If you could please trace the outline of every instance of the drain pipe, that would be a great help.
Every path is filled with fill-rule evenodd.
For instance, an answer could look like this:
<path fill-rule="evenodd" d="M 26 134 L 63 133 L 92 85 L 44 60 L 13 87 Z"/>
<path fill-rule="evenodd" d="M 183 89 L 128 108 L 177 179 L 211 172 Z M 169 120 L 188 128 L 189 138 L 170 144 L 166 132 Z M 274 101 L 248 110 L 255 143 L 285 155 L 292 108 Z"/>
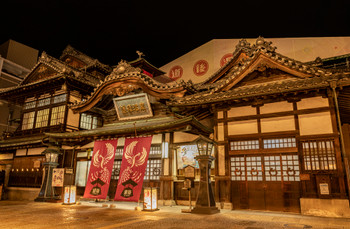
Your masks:
<path fill-rule="evenodd" d="M 340 136 L 341 149 L 343 158 L 345 158 L 346 157 L 345 152 L 344 138 L 343 135 L 341 122 L 339 108 L 337 96 L 336 91 L 337 84 L 337 80 L 333 80 L 328 82 L 332 90 L 332 93 L 335 106 L 336 110 L 336 114 L 338 127 L 339 128 Z"/>

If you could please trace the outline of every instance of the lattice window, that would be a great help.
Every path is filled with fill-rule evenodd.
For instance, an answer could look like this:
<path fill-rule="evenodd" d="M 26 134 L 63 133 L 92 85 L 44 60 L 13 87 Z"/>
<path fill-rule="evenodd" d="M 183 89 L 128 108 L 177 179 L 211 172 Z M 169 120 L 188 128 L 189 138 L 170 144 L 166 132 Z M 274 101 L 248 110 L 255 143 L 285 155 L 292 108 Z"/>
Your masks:
<path fill-rule="evenodd" d="M 67 101 L 66 100 L 66 94 L 62 94 L 60 95 L 54 96 L 53 101 L 53 103 L 58 103 Z"/>
<path fill-rule="evenodd" d="M 121 166 L 121 162 L 123 161 L 120 160 L 115 160 L 113 165 L 111 179 L 116 180 L 120 179 L 119 178 L 120 170 Z"/>
<path fill-rule="evenodd" d="M 246 157 L 246 166 L 247 172 L 246 170 L 247 176 L 247 181 L 262 181 L 263 179 L 263 175 L 262 166 L 261 157 L 257 156 L 248 156 L 250 157 Z"/>
<path fill-rule="evenodd" d="M 41 110 L 40 109 L 37 113 L 35 128 L 37 128 L 44 127 L 48 125 L 49 112 L 49 108 Z"/>
<path fill-rule="evenodd" d="M 25 103 L 23 109 L 29 109 L 37 107 L 36 106 L 36 101 L 31 101 L 33 102 L 29 102 Z"/>
<path fill-rule="evenodd" d="M 117 147 L 116 152 L 116 156 L 121 156 L 119 157 L 123 156 L 123 151 L 124 147 Z"/>
<path fill-rule="evenodd" d="M 99 125 L 99 121 L 98 117 L 90 115 L 90 114 L 83 113 L 81 114 L 80 123 L 80 128 L 85 129 L 96 129 Z"/>
<path fill-rule="evenodd" d="M 313 140 L 303 141 L 302 143 L 304 162 L 304 166 L 305 170 L 313 171 L 324 170 L 337 170 L 334 145 L 334 141 L 330 139 L 324 139 L 322 140 Z"/>
<path fill-rule="evenodd" d="M 155 146 L 151 146 L 150 151 L 150 155 L 158 155 L 162 154 L 161 147 L 161 145 L 153 145 Z"/>
<path fill-rule="evenodd" d="M 231 157 L 231 180 L 236 181 L 244 181 L 246 180 L 245 167 L 245 158 L 243 157 Z"/>
<path fill-rule="evenodd" d="M 65 106 L 66 105 L 61 105 L 63 106 L 53 107 L 52 109 L 51 120 L 50 124 L 51 126 L 54 125 L 58 125 L 63 123 L 64 122 Z"/>
<path fill-rule="evenodd" d="M 24 113 L 23 115 L 22 126 L 22 130 L 31 129 L 34 127 L 34 117 L 35 113 L 34 111 L 32 112 Z"/>
<path fill-rule="evenodd" d="M 159 180 L 160 178 L 161 173 L 162 169 L 162 164 L 161 159 L 149 159 L 147 163 L 147 167 L 145 173 L 144 179 L 147 180 Z"/>
<path fill-rule="evenodd" d="M 230 144 L 230 149 L 233 150 L 246 150 L 259 149 L 259 141 L 257 140 L 245 140 L 243 141 L 231 141 Z"/>
<path fill-rule="evenodd" d="M 284 181 L 300 181 L 300 175 L 299 162 L 298 155 L 282 155 L 281 158 L 282 162 L 283 178 Z"/>
<path fill-rule="evenodd" d="M 283 148 L 296 147 L 296 139 L 293 137 L 289 137 L 291 138 L 283 138 L 265 139 L 263 141 L 263 145 L 265 149 L 276 148 Z"/>
<path fill-rule="evenodd" d="M 51 98 L 44 98 L 46 99 L 42 99 L 38 100 L 37 108 L 38 107 L 45 106 L 50 104 Z"/>
<path fill-rule="evenodd" d="M 281 181 L 282 177 L 281 170 L 281 166 L 280 155 L 276 155 L 274 156 L 264 156 L 265 180 L 268 181 Z"/>

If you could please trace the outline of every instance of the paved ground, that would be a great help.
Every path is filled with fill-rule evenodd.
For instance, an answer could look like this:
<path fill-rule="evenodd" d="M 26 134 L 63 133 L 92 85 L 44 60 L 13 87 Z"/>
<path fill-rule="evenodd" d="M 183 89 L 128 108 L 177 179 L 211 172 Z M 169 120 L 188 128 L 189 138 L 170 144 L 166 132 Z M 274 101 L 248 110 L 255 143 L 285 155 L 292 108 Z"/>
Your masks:
<path fill-rule="evenodd" d="M 350 219 L 340 218 L 330 218 L 303 216 L 296 214 L 270 212 L 221 210 L 220 214 L 208 215 L 200 215 L 185 213 L 181 213 L 181 209 L 189 208 L 185 206 L 160 206 L 160 211 L 150 212 L 135 210 L 137 203 L 115 202 L 116 208 L 110 208 L 111 202 L 106 202 L 104 207 L 99 203 L 89 202 L 85 201 L 78 205 L 63 205 L 60 203 L 41 203 L 29 201 L 0 201 L 0 228 L 75 228 L 99 228 L 103 229 L 116 228 L 141 228 L 145 229 L 152 228 L 213 228 L 266 229 L 282 228 L 291 229 L 304 228 L 341 229 L 350 229 Z"/>

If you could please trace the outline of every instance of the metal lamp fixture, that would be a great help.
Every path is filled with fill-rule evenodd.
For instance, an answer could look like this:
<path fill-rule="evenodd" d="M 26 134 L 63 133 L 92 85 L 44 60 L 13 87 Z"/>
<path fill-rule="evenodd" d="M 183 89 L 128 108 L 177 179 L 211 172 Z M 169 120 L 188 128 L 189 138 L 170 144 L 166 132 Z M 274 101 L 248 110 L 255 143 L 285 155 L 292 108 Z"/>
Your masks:
<path fill-rule="evenodd" d="M 43 163 L 44 167 L 44 173 L 43 182 L 40 190 L 39 195 L 35 200 L 35 201 L 42 202 L 52 202 L 60 200 L 60 196 L 55 196 L 54 190 L 52 184 L 52 179 L 53 169 L 57 167 L 58 165 L 58 156 L 61 154 L 60 149 L 58 146 L 50 145 L 41 154 L 45 154 L 46 162 Z"/>
<path fill-rule="evenodd" d="M 212 162 L 215 158 L 211 155 L 213 149 L 214 141 L 201 135 L 194 141 L 198 148 L 199 155 L 194 158 L 199 162 L 200 172 L 200 179 L 195 207 L 190 213 L 207 214 L 213 214 L 221 212 L 216 206 L 211 184 L 210 175 L 211 166 Z"/>

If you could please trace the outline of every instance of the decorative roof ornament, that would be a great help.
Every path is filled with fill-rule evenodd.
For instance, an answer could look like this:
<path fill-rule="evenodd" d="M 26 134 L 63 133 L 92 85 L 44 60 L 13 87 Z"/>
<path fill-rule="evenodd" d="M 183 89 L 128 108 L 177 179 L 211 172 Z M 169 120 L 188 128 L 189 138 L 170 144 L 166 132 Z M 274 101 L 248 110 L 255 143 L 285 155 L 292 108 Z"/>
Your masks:
<path fill-rule="evenodd" d="M 255 50 L 259 50 L 266 53 L 269 52 L 275 52 L 276 48 L 277 47 L 270 45 L 272 44 L 271 40 L 270 42 L 265 41 L 265 39 L 263 37 L 259 36 L 256 41 L 256 44 L 255 44 L 251 47 Z"/>
<path fill-rule="evenodd" d="M 142 52 L 137 50 L 136 52 L 139 57 L 137 58 L 140 59 L 141 59 L 143 55 L 144 56 L 146 55 Z"/>
<path fill-rule="evenodd" d="M 113 70 L 113 73 L 117 75 L 123 74 L 129 72 L 141 72 L 141 69 L 132 67 L 127 61 L 123 60 L 121 60 L 118 64 Z"/>

